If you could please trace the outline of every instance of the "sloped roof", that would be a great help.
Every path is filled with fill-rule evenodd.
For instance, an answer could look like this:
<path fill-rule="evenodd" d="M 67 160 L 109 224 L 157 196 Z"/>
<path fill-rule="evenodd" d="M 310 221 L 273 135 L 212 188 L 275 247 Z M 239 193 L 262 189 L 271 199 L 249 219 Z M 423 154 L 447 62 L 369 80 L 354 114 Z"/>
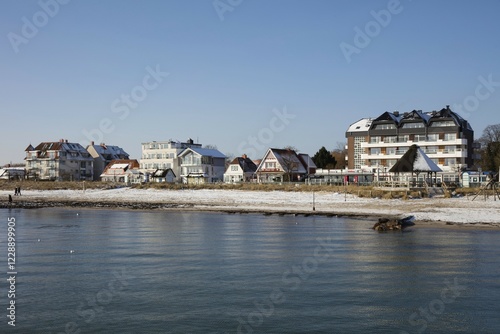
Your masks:
<path fill-rule="evenodd" d="M 50 150 L 55 151 L 59 151 L 62 147 L 63 149 L 62 144 L 64 143 L 58 142 L 42 142 L 36 146 L 33 150 L 38 151 L 46 151 Z"/>
<path fill-rule="evenodd" d="M 115 160 L 112 160 L 106 167 L 101 175 L 105 175 L 110 169 L 122 169 L 122 170 L 138 168 L 140 167 L 139 162 L 135 159 L 131 160 L 127 159 L 119 159 Z"/>
<path fill-rule="evenodd" d="M 443 171 L 420 149 L 420 147 L 414 144 L 408 150 L 396 163 L 389 171 L 394 173 L 433 172 L 439 172 Z"/>
<path fill-rule="evenodd" d="M 400 120 L 401 122 L 402 115 L 398 113 L 397 115 L 393 113 L 385 111 L 387 112 L 385 112 L 374 120 L 373 122 L 382 121 L 391 121 L 395 123 L 395 124 L 399 124 Z"/>
<path fill-rule="evenodd" d="M 152 177 L 154 178 L 161 177 L 165 177 L 170 173 L 174 176 L 172 177 L 176 177 L 176 176 L 172 169 L 170 168 L 166 169 L 158 169 L 153 172 Z"/>
<path fill-rule="evenodd" d="M 122 149 L 121 147 L 117 146 L 102 144 L 100 145 L 90 145 L 86 148 L 88 149 L 88 147 L 93 147 L 96 152 L 102 157 L 106 160 L 118 159 L 126 157 L 128 158 L 129 154 Z"/>
<path fill-rule="evenodd" d="M 254 172 L 257 170 L 257 166 L 250 158 L 246 157 L 237 157 L 231 161 L 230 165 L 239 165 L 245 173 L 250 172 Z"/>
<path fill-rule="evenodd" d="M 368 130 L 370 127 L 373 120 L 372 118 L 364 118 L 350 125 L 347 131 L 348 132 L 361 132 L 368 131 Z"/>
<path fill-rule="evenodd" d="M 429 121 L 431 117 L 429 114 L 425 113 L 420 110 L 412 110 L 414 111 L 404 113 L 401 119 L 401 122 L 408 121 L 423 121 L 427 124 Z"/>
<path fill-rule="evenodd" d="M 309 168 L 317 168 L 316 164 L 314 162 L 310 156 L 308 154 L 304 153 L 303 153 L 298 154 L 298 155 L 302 162 L 304 166 L 304 167 Z"/>
<path fill-rule="evenodd" d="M 306 167 L 304 165 L 302 161 L 294 150 L 284 149 L 269 148 L 261 162 L 258 167 L 257 170 L 261 169 L 267 158 L 271 155 L 275 157 L 277 161 L 281 166 L 283 170 L 287 170 L 287 165 L 296 164 L 296 168 L 290 171 L 294 173 L 303 174 L 307 173 Z"/>
<path fill-rule="evenodd" d="M 209 156 L 215 158 L 221 158 L 225 159 L 226 157 L 224 154 L 219 151 L 215 149 L 200 148 L 194 147 L 191 147 L 187 148 L 178 155 L 181 156 L 185 154 L 189 151 L 192 151 L 202 156 Z"/>

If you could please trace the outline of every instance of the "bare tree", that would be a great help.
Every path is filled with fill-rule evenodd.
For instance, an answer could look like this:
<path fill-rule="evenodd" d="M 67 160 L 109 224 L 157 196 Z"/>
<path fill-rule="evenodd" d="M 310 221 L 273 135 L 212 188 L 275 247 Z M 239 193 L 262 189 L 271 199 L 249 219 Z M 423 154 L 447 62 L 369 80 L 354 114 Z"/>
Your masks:
<path fill-rule="evenodd" d="M 331 153 L 334 158 L 335 158 L 336 162 L 335 168 L 344 169 L 346 166 L 346 162 L 345 158 L 347 154 L 347 150 L 345 147 L 345 143 L 339 142 L 337 142 L 336 147 Z"/>
<path fill-rule="evenodd" d="M 288 182 L 292 181 L 294 172 L 297 171 L 299 166 L 300 162 L 297 157 L 295 150 L 290 149 L 288 148 L 283 149 L 285 150 L 281 155 L 282 161 L 282 165 L 284 172 L 284 176 L 283 180 L 284 182 Z"/>
<path fill-rule="evenodd" d="M 500 124 L 487 126 L 483 132 L 483 134 L 479 140 L 481 144 L 481 159 L 479 163 L 483 170 L 493 171 L 497 172 L 500 166 Z"/>

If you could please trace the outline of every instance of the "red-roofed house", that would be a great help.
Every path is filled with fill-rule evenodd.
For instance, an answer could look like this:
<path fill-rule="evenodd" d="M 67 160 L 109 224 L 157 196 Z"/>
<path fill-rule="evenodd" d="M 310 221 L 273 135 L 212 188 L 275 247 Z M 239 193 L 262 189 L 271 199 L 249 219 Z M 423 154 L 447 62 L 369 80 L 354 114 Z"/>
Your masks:
<path fill-rule="evenodd" d="M 72 143 L 62 139 L 57 142 L 43 142 L 34 148 L 31 144 L 26 149 L 26 174 L 28 178 L 43 180 L 55 180 L 60 181 L 67 180 L 71 181 L 86 180 L 93 180 L 93 159 L 84 147 L 78 143 Z"/>

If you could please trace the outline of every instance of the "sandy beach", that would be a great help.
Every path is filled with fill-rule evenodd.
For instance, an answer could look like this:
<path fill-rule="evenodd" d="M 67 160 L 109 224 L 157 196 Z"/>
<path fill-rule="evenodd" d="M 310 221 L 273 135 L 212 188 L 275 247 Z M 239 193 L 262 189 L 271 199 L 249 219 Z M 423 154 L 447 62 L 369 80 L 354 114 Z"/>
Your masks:
<path fill-rule="evenodd" d="M 306 192 L 223 190 L 166 190 L 121 188 L 101 190 L 96 189 L 80 190 L 24 190 L 22 196 L 14 196 L 12 206 L 18 207 L 72 206 L 118 208 L 192 210 L 239 212 L 256 212 L 282 214 L 313 214 L 366 217 L 375 219 L 382 216 L 401 216 L 414 215 L 420 225 L 431 224 L 450 224 L 459 225 L 500 227 L 500 201 L 490 197 L 486 199 L 481 196 L 472 201 L 472 197 L 449 198 L 399 199 L 384 199 L 362 198 L 352 195 L 334 192 Z M 0 198 L 7 199 L 10 192 L 0 190 Z M 9 207 L 7 201 L 2 201 L 2 207 Z"/>

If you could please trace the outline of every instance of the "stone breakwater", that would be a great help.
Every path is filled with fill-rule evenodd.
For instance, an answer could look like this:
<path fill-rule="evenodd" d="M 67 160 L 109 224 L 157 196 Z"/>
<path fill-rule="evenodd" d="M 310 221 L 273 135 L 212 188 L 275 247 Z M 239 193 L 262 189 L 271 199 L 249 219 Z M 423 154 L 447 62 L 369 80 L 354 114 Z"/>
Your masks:
<path fill-rule="evenodd" d="M 223 212 L 229 214 L 262 214 L 268 216 L 272 215 L 283 216 L 287 215 L 296 216 L 304 216 L 347 217 L 356 217 L 362 219 L 373 219 L 365 214 L 345 213 L 336 213 L 320 211 L 292 210 L 285 210 L 278 208 L 273 209 L 257 208 L 232 208 L 224 207 L 214 204 L 213 205 L 207 204 L 200 205 L 181 203 L 164 203 L 142 202 L 125 202 L 104 201 L 100 202 L 88 201 L 62 200 L 32 199 L 30 200 L 20 200 L 10 203 L 4 202 L 0 203 L 0 208 L 9 209 L 7 208 L 35 209 L 59 207 L 84 208 L 111 209 L 136 210 L 161 210 L 184 211 L 202 211 Z"/>
<path fill-rule="evenodd" d="M 187 209 L 194 206 L 187 204 L 151 203 L 147 202 L 123 202 L 119 203 L 113 202 L 101 202 L 81 201 L 43 200 L 18 200 L 12 203 L 0 202 L 0 208 L 13 208 L 32 209 L 56 207 L 92 208 L 117 209 L 132 209 L 143 210 L 166 209 Z"/>

